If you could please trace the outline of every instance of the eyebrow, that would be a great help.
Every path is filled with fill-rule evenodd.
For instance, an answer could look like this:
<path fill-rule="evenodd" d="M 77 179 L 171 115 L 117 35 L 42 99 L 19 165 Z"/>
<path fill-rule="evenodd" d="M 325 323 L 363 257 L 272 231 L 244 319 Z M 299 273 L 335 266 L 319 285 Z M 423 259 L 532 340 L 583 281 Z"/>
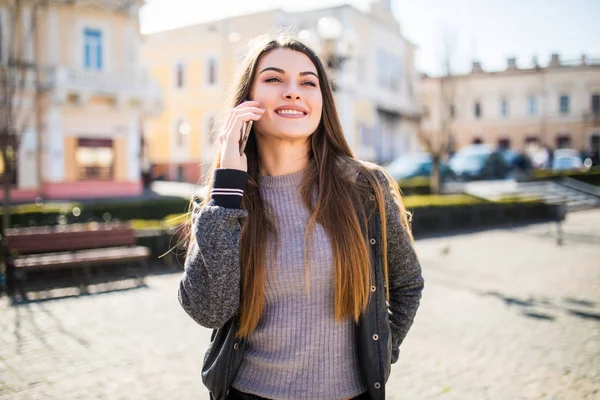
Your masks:
<path fill-rule="evenodd" d="M 266 67 L 258 74 L 261 74 L 267 71 L 274 71 L 283 74 L 285 74 L 285 71 L 282 69 L 274 67 Z M 305 71 L 299 73 L 300 76 L 313 75 L 318 78 L 318 76 L 315 72 L 309 71 Z"/>

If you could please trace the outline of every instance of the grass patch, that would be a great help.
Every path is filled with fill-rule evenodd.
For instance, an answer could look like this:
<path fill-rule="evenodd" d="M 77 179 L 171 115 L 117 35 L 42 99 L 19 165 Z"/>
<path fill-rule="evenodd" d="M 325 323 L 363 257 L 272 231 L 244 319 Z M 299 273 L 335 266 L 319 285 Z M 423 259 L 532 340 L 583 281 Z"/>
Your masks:
<path fill-rule="evenodd" d="M 577 178 L 583 176 L 600 176 L 600 166 L 592 166 L 588 171 L 576 170 L 555 171 L 548 169 L 538 169 L 532 171 L 532 177 L 535 179 L 548 179 L 564 177 L 570 177 Z"/>
<path fill-rule="evenodd" d="M 404 196 L 403 199 L 405 207 L 410 209 L 422 207 L 460 206 L 465 206 L 485 203 L 489 203 L 486 200 L 473 196 L 465 194 L 454 194 L 450 195 L 422 195 Z"/>

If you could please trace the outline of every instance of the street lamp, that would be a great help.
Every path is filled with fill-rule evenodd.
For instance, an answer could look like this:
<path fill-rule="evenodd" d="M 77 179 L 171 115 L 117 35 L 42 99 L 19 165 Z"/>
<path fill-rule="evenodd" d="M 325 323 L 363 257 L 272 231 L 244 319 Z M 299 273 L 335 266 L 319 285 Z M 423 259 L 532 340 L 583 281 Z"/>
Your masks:
<path fill-rule="evenodd" d="M 303 29 L 298 32 L 298 38 L 314 49 L 322 58 L 332 72 L 335 79 L 342 70 L 344 63 L 351 57 L 354 48 L 352 32 L 343 30 L 342 25 L 338 19 L 334 17 L 323 17 L 318 20 L 316 28 L 316 32 L 307 29 Z M 334 78 L 331 87 L 336 92 L 338 88 Z"/>
<path fill-rule="evenodd" d="M 181 122 L 178 127 L 178 131 L 180 135 L 185 136 L 189 134 L 191 130 L 191 127 L 189 123 L 185 122 Z"/>
<path fill-rule="evenodd" d="M 319 19 L 317 26 L 317 32 L 323 43 L 322 50 L 323 56 L 329 68 L 336 72 L 341 70 L 345 61 L 348 59 L 349 55 L 344 51 L 346 46 L 341 45 L 342 33 L 342 26 L 338 19 L 331 17 L 323 17 Z"/>

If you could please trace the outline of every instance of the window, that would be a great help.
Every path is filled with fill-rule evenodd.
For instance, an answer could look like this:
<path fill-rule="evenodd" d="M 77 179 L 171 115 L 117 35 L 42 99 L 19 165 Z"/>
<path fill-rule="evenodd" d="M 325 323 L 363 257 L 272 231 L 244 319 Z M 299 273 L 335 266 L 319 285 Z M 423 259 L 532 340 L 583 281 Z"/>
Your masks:
<path fill-rule="evenodd" d="M 590 147 L 592 150 L 597 152 L 600 151 L 600 132 L 596 132 L 598 133 L 593 133 L 590 137 Z"/>
<path fill-rule="evenodd" d="M 378 86 L 384 89 L 387 89 L 395 92 L 399 92 L 401 88 L 401 80 L 403 76 L 402 66 L 402 62 L 401 58 L 392 55 L 383 50 L 378 50 L 377 55 L 377 77 L 376 81 Z"/>
<path fill-rule="evenodd" d="M 600 95 L 596 94 L 595 94 L 591 96 L 591 109 L 593 114 L 596 115 L 600 115 Z"/>
<path fill-rule="evenodd" d="M 530 96 L 528 99 L 528 109 L 527 111 L 529 116 L 536 116 L 537 114 L 537 100 L 535 96 Z"/>
<path fill-rule="evenodd" d="M 500 138 L 502 139 L 498 139 L 498 149 L 502 151 L 502 150 L 506 150 L 510 149 L 511 143 L 510 139 L 506 138 Z"/>
<path fill-rule="evenodd" d="M 362 121 L 358 123 L 358 128 L 360 140 L 361 145 L 363 146 L 370 147 L 372 144 L 369 130 L 367 126 L 364 122 L 363 122 Z"/>
<path fill-rule="evenodd" d="M 78 180 L 112 180 L 114 172 L 114 160 L 115 158 L 112 139 L 96 139 L 80 138 L 77 143 L 77 147 L 75 156 L 77 169 L 76 174 Z"/>
<path fill-rule="evenodd" d="M 539 144 L 540 141 L 537 135 L 528 135 L 525 139 L 525 141 L 526 145 L 533 144 Z"/>
<path fill-rule="evenodd" d="M 449 107 L 449 115 L 451 119 L 455 118 L 456 114 L 456 109 L 454 104 L 451 104 Z"/>
<path fill-rule="evenodd" d="M 474 108 L 474 114 L 477 119 L 481 118 L 482 114 L 481 105 L 479 102 L 476 102 Z"/>
<path fill-rule="evenodd" d="M 213 85 L 217 83 L 217 60 L 214 58 L 210 58 L 208 61 L 208 84 Z"/>
<path fill-rule="evenodd" d="M 502 99 L 501 101 L 500 114 L 502 118 L 504 118 L 508 117 L 509 113 L 509 105 L 507 100 L 506 99 Z"/>
<path fill-rule="evenodd" d="M 473 138 L 472 143 L 473 144 L 483 144 L 483 139 L 481 137 L 477 136 Z"/>
<path fill-rule="evenodd" d="M 569 96 L 565 95 L 561 95 L 559 99 L 559 105 L 560 109 L 559 110 L 561 114 L 568 114 L 569 112 Z"/>
<path fill-rule="evenodd" d="M 401 80 L 403 76 L 402 67 L 401 62 L 399 58 L 389 56 L 390 66 L 388 71 L 390 82 L 390 88 L 395 92 L 399 92 L 401 88 Z"/>
<path fill-rule="evenodd" d="M 84 31 L 84 66 L 86 69 L 97 70 L 102 70 L 103 58 L 102 33 L 101 30 L 85 28 Z"/>
<path fill-rule="evenodd" d="M 366 69 L 365 64 L 365 58 L 361 56 L 362 57 L 359 57 L 357 61 L 358 77 L 358 81 L 360 82 L 364 82 L 366 73 L 365 72 Z"/>
<path fill-rule="evenodd" d="M 377 51 L 377 83 L 379 87 L 385 87 L 387 83 L 386 74 L 386 70 L 387 54 L 382 50 Z"/>
<path fill-rule="evenodd" d="M 183 64 L 179 62 L 176 66 L 176 88 L 183 88 L 185 83 L 184 79 L 184 75 L 185 69 Z"/>
<path fill-rule="evenodd" d="M 571 148 L 571 135 L 567 133 L 564 133 L 556 135 L 556 148 L 559 149 L 567 149 Z"/>

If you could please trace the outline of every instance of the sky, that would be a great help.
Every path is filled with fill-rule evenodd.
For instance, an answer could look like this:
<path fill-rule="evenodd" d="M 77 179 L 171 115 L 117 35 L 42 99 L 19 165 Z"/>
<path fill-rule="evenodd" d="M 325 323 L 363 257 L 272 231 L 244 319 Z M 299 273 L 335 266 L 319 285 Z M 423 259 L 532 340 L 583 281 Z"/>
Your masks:
<path fill-rule="evenodd" d="M 391 0 L 393 12 L 401 27 L 403 34 L 418 47 L 416 62 L 420 71 L 435 75 L 442 71 L 444 43 L 448 43 L 451 48 L 452 69 L 454 73 L 468 72 L 474 59 L 481 62 L 484 70 L 491 71 L 505 69 L 507 57 L 516 57 L 518 66 L 524 68 L 531 66 L 533 57 L 537 55 L 540 65 L 546 65 L 552 53 L 560 53 L 562 59 L 578 59 L 583 54 L 600 61 L 600 0 Z M 351 4 L 359 9 L 367 10 L 372 0 L 252 0 L 147 0 L 140 13 L 142 34 L 182 26 L 277 8 L 290 12 L 334 6 L 342 4 Z"/>

